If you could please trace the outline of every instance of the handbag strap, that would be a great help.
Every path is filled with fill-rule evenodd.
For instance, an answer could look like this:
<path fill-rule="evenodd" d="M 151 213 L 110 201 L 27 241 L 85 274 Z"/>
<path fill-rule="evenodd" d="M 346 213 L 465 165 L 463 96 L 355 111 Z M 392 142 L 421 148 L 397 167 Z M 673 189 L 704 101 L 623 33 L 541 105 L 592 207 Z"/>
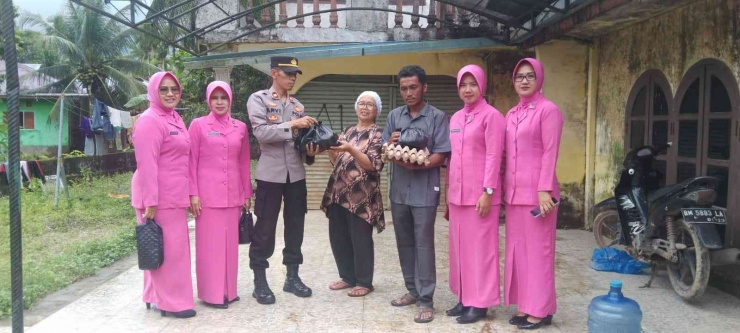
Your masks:
<path fill-rule="evenodd" d="M 318 120 L 322 114 L 326 111 L 326 117 L 329 123 L 329 125 L 333 130 L 333 127 L 326 104 L 327 103 L 324 103 L 318 115 L 317 114 L 316 120 Z"/>

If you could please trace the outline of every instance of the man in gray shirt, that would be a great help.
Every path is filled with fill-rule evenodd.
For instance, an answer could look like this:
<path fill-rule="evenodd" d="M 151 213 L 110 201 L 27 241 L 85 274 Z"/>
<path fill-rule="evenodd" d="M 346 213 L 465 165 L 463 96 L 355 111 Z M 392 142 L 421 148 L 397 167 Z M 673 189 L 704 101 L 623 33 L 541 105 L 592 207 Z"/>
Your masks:
<path fill-rule="evenodd" d="M 391 210 L 402 272 L 408 293 L 390 303 L 394 306 L 405 306 L 417 303 L 419 310 L 413 321 L 419 323 L 428 323 L 434 319 L 433 296 L 436 284 L 436 276 L 434 238 L 434 226 L 440 195 L 440 168 L 444 163 L 451 149 L 449 138 L 449 120 L 446 114 L 428 103 L 424 96 L 427 89 L 425 70 L 418 66 L 406 66 L 398 73 L 400 90 L 406 105 L 395 109 L 389 113 L 383 135 L 384 142 L 398 142 L 401 130 L 411 127 L 421 129 L 428 138 L 428 148 L 431 154 L 429 165 L 420 165 L 393 160 L 390 188 Z"/>

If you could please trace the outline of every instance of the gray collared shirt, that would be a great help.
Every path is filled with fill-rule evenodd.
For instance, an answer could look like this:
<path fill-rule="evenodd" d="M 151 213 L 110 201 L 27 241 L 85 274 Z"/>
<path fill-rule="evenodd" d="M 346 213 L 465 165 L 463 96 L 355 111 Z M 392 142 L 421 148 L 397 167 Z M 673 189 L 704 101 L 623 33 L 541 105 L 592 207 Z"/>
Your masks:
<path fill-rule="evenodd" d="M 253 128 L 253 133 L 260 145 L 261 153 L 257 167 L 255 178 L 258 180 L 276 183 L 285 183 L 288 176 L 291 183 L 305 179 L 305 173 L 304 162 L 310 165 L 315 160 L 302 154 L 294 147 L 293 136 L 295 131 L 291 130 L 290 121 L 305 116 L 304 107 L 298 100 L 291 96 L 286 96 L 285 103 L 279 98 L 273 88 L 256 92 L 250 96 L 247 105 L 250 121 Z"/>
<path fill-rule="evenodd" d="M 440 167 L 424 170 L 408 170 L 400 166 L 391 165 L 390 199 L 393 203 L 402 204 L 418 207 L 435 207 L 439 205 L 440 191 Z M 449 138 L 449 120 L 446 114 L 425 101 L 426 105 L 416 118 L 412 118 L 406 105 L 396 108 L 389 113 L 383 135 L 384 142 L 388 142 L 392 133 L 396 130 L 400 130 L 410 127 L 421 129 L 429 138 L 429 153 L 448 153 L 452 150 Z"/>

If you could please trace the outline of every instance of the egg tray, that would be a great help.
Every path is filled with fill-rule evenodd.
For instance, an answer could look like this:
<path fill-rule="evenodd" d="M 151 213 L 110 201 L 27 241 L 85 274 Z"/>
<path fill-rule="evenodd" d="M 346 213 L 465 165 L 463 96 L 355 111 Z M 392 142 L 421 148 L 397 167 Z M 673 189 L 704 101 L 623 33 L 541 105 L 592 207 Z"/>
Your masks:
<path fill-rule="evenodd" d="M 430 153 L 428 149 L 418 150 L 415 148 L 410 148 L 407 146 L 403 146 L 391 143 L 385 143 L 382 147 L 382 161 L 385 163 L 391 162 L 395 160 L 410 163 L 415 163 L 419 165 L 428 165 L 431 163 L 429 159 Z"/>

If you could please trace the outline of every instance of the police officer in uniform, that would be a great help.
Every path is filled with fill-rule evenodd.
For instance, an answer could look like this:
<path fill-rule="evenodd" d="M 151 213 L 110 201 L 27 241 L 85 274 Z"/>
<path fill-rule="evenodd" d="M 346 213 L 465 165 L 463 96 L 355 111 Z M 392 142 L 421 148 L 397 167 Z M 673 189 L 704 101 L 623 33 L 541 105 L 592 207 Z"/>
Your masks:
<path fill-rule="evenodd" d="M 310 165 L 314 163 L 315 150 L 303 155 L 294 146 L 293 139 L 300 129 L 309 127 L 317 122 L 314 118 L 306 116 L 303 105 L 288 93 L 294 87 L 297 74 L 302 74 L 295 57 L 272 57 L 270 73 L 274 83 L 270 89 L 256 92 L 250 96 L 247 107 L 254 134 L 260 144 L 261 152 L 255 176 L 257 185 L 254 210 L 257 217 L 249 253 L 250 267 L 254 273 L 254 289 L 253 296 L 261 304 L 271 304 L 275 302 L 275 297 L 268 284 L 265 271 L 269 266 L 267 259 L 271 257 L 275 250 L 276 228 L 281 202 L 285 203 L 283 212 L 285 248 L 283 250 L 283 264 L 287 266 L 287 276 L 283 289 L 300 297 L 310 297 L 313 291 L 302 282 L 298 274 L 298 267 L 303 261 L 301 250 L 304 234 L 304 223 L 307 210 L 307 193 L 304 163 Z"/>

